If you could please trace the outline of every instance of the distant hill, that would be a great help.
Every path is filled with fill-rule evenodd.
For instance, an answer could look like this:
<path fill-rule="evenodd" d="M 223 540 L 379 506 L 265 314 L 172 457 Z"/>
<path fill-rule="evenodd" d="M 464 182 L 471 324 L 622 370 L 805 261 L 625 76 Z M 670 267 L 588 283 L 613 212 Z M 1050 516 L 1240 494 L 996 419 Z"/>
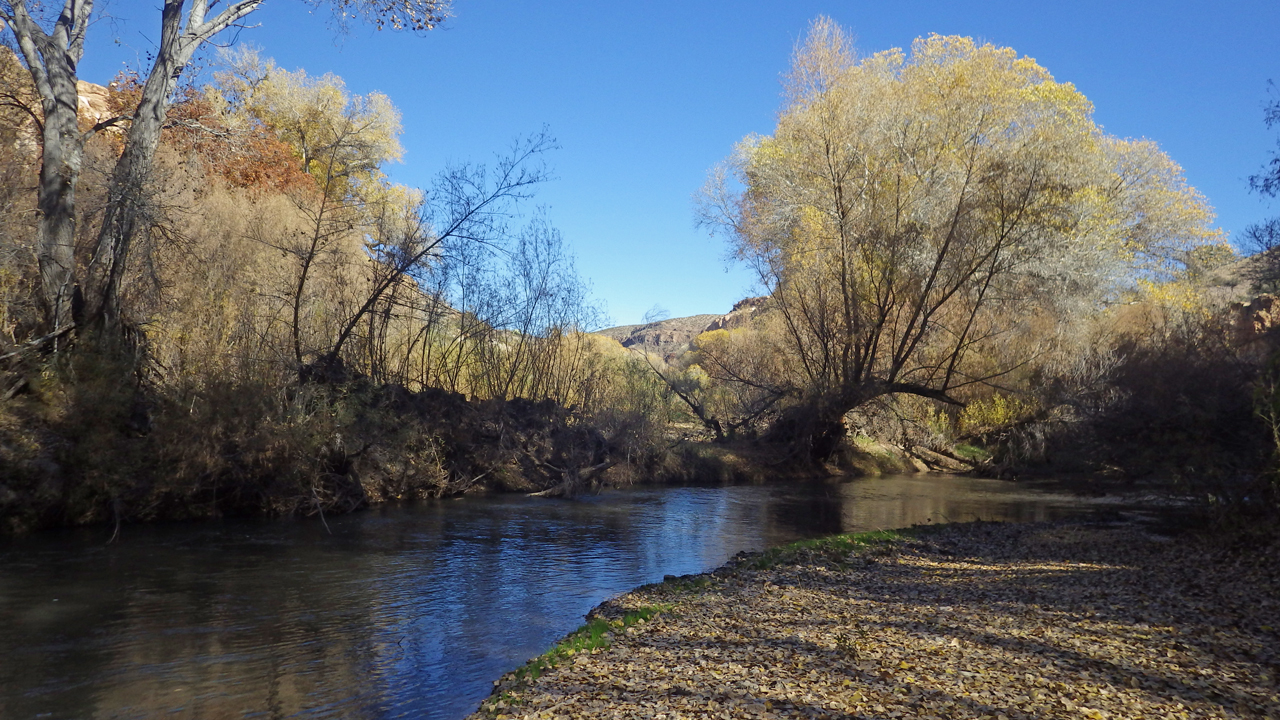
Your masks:
<path fill-rule="evenodd" d="M 661 355 L 678 354 L 687 349 L 691 340 L 706 330 L 711 323 L 719 319 L 722 315 L 712 314 L 704 314 L 692 316 L 667 319 L 646 324 L 618 326 L 599 331 L 596 333 L 615 339 L 625 347 L 634 348 Z"/>
<path fill-rule="evenodd" d="M 1206 274 L 1201 282 L 1217 297 L 1231 301 L 1246 302 L 1260 292 L 1269 292 L 1273 293 L 1277 291 L 1277 281 L 1280 277 L 1280 247 L 1268 251 L 1252 255 L 1214 269 Z"/>
<path fill-rule="evenodd" d="M 744 326 L 757 314 L 764 309 L 766 298 L 749 298 L 736 303 L 728 314 L 704 314 L 663 320 L 644 324 L 619 326 L 602 330 L 595 333 L 617 340 L 623 347 L 632 348 L 663 356 L 678 355 L 688 350 L 692 340 L 704 332 L 711 330 Z"/>

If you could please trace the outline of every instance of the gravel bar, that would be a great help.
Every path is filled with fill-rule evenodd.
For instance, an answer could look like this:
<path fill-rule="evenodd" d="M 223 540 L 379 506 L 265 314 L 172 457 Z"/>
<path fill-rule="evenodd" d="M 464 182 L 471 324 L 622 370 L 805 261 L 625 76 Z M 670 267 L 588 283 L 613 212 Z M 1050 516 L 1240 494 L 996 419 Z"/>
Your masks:
<path fill-rule="evenodd" d="M 715 572 L 647 586 L 600 605 L 589 618 L 615 621 L 606 646 L 565 657 L 537 678 L 507 674 L 472 718 L 992 718 L 1280 718 L 1280 542 L 1213 542 L 1188 535 L 1163 537 L 1134 522 L 967 525 L 915 530 L 902 537 L 855 546 L 837 544 L 740 556 Z M 620 628 L 625 613 L 661 607 L 661 615 Z"/>

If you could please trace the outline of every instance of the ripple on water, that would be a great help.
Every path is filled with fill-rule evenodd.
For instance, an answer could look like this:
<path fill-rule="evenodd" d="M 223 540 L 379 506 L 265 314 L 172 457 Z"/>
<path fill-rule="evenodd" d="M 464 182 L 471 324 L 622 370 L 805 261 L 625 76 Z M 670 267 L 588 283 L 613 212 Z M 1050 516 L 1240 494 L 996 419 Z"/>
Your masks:
<path fill-rule="evenodd" d="M 1051 519 L 1084 510 L 1087 502 L 991 480 L 907 476 L 828 484 L 614 491 L 571 501 L 518 497 L 476 498 L 374 510 L 328 520 L 329 533 L 319 521 L 227 522 L 126 528 L 120 542 L 105 546 L 107 531 L 99 529 L 45 534 L 0 544 L 0 717 L 96 718 L 153 717 L 459 718 L 475 708 L 496 679 L 577 626 L 590 608 L 611 596 L 664 576 L 708 571 L 737 553 L 815 535 L 949 521 Z"/>

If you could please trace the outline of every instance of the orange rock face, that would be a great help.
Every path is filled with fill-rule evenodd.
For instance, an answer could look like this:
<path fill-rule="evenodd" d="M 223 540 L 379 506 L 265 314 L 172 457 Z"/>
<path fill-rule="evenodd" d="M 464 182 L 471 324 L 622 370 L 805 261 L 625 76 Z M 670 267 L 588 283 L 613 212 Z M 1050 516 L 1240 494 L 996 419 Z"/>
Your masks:
<path fill-rule="evenodd" d="M 78 106 L 78 113 L 80 120 L 91 126 L 108 119 L 112 116 L 108 100 L 108 89 L 103 86 L 81 80 L 77 82 Z"/>

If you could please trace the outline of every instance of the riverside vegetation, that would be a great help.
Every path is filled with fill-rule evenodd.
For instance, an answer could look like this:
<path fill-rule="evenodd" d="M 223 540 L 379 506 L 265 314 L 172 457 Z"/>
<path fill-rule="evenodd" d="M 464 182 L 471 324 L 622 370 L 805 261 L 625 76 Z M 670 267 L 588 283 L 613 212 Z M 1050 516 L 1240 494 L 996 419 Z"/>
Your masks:
<path fill-rule="evenodd" d="M 77 3 L 42 27 L 20 0 L 0 5 L 21 54 L 0 52 L 0 524 L 9 533 L 60 525 L 209 517 L 227 514 L 324 515 L 383 501 L 497 490 L 567 494 L 603 484 L 922 467 L 1006 474 L 1084 472 L 1122 482 L 1146 476 L 1228 518 L 1271 518 L 1279 507 L 1273 459 L 1280 432 L 1280 383 L 1270 330 L 1272 298 L 1230 307 L 1235 297 L 1274 282 L 1267 224 L 1250 231 L 1264 253 L 1241 262 L 1212 225 L 1212 209 L 1154 143 L 1106 136 L 1081 93 L 1017 52 L 958 37 L 923 37 L 910 49 L 858 58 L 843 30 L 820 19 L 797 51 L 775 134 L 745 139 L 697 197 L 698 217 L 755 270 L 767 291 L 680 345 L 650 352 L 589 331 L 601 322 L 554 226 L 527 207 L 555 143 L 545 132 L 518 141 L 492 164 L 449 167 L 425 190 L 390 183 L 382 169 L 400 156 L 401 117 L 387 96 L 351 94 L 337 76 L 284 70 L 252 48 L 221 52 L 207 86 L 174 85 L 194 49 L 257 7 L 241 3 L 208 20 L 206 0 L 173 3 L 154 68 L 98 88 L 74 77 L 91 4 Z M 335 13 L 426 31 L 448 13 L 440 2 L 335 3 Z M 1256 179 L 1259 193 L 1277 192 L 1275 163 Z"/>

